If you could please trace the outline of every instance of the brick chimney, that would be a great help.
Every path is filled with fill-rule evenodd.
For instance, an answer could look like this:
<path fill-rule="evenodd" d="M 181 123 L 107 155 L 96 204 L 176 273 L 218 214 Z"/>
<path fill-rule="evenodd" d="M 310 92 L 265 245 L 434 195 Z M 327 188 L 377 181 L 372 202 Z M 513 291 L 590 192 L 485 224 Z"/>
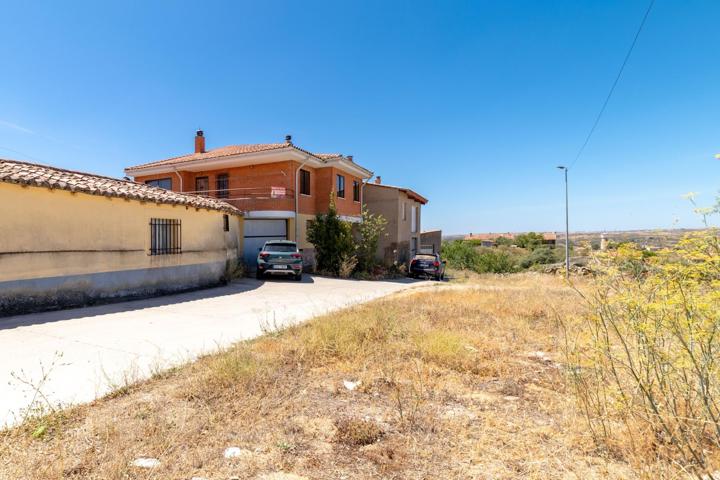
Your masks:
<path fill-rule="evenodd" d="M 204 133 L 201 129 L 196 132 L 195 143 L 195 153 L 204 153 L 206 152 L 205 147 L 205 140 Z"/>
<path fill-rule="evenodd" d="M 381 176 L 376 176 L 374 183 L 377 184 L 381 184 Z"/>
<path fill-rule="evenodd" d="M 292 145 L 292 136 L 288 134 L 288 135 L 285 136 L 285 143 L 291 145 Z"/>
<path fill-rule="evenodd" d="M 353 155 L 348 155 L 347 158 L 349 161 L 354 162 L 354 159 Z"/>

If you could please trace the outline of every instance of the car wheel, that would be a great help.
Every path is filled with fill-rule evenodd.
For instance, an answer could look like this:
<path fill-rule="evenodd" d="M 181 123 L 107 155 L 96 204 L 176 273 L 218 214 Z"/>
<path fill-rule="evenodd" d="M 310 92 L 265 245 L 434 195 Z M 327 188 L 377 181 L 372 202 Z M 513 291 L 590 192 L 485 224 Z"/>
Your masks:
<path fill-rule="evenodd" d="M 300 274 L 295 275 L 294 278 L 295 281 L 302 281 L 303 276 L 301 272 Z"/>

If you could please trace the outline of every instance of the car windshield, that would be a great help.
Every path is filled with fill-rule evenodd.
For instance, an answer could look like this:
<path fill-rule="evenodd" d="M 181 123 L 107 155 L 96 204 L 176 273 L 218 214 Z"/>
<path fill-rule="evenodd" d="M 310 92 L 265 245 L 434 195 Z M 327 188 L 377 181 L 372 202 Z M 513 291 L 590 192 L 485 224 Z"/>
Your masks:
<path fill-rule="evenodd" d="M 418 254 L 420 255 L 416 255 L 415 258 L 421 260 L 432 260 L 432 261 L 436 260 L 436 257 L 434 255 L 430 255 Z"/>
<path fill-rule="evenodd" d="M 264 250 L 274 252 L 294 252 L 298 249 L 295 244 L 279 243 L 269 243 L 265 245 Z"/>

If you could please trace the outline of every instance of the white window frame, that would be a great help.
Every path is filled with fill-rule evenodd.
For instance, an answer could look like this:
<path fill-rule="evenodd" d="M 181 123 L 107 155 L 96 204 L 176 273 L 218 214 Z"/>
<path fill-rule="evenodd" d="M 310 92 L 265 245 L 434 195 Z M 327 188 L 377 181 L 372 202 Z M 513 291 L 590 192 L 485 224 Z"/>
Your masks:
<path fill-rule="evenodd" d="M 411 233 L 417 233 L 418 227 L 418 214 L 419 210 L 417 206 L 413 205 L 412 207 L 411 205 Z"/>

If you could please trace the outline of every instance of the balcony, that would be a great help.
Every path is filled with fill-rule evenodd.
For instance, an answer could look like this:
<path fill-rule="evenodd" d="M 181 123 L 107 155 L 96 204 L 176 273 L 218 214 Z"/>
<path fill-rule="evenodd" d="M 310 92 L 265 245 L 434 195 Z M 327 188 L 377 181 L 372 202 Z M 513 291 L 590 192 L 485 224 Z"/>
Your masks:
<path fill-rule="evenodd" d="M 295 206 L 294 201 L 294 191 L 285 187 L 276 186 L 266 187 L 232 188 L 220 190 L 210 190 L 183 192 L 185 193 L 199 195 L 225 201 L 245 212 L 256 211 L 294 211 Z"/>

